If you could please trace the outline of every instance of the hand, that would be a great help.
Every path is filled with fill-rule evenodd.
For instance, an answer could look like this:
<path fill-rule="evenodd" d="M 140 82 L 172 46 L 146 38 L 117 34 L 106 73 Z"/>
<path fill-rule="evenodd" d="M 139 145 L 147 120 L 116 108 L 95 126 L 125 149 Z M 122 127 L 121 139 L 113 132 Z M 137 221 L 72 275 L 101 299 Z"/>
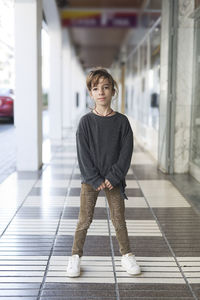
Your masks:
<path fill-rule="evenodd" d="M 98 191 L 99 191 L 105 188 L 106 187 L 104 182 L 95 190 Z"/>
<path fill-rule="evenodd" d="M 113 189 L 113 187 L 110 182 L 106 179 L 105 180 L 105 184 L 108 189 L 109 187 L 109 190 Z"/>

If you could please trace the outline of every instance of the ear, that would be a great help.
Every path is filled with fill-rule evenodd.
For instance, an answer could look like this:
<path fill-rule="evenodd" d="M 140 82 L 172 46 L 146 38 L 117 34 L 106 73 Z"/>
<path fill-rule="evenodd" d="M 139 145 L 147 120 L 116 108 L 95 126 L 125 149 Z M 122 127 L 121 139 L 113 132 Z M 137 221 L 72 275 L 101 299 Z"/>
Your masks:
<path fill-rule="evenodd" d="M 112 96 L 116 95 L 115 94 L 115 90 L 112 91 Z"/>
<path fill-rule="evenodd" d="M 92 93 L 93 92 L 89 91 L 89 94 L 92 99 Z"/>

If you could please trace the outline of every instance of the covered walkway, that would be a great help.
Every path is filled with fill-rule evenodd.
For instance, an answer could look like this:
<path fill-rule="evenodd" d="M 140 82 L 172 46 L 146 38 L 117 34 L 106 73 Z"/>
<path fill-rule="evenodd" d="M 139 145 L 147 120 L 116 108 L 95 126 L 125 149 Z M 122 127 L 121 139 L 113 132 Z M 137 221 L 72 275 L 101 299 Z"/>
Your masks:
<path fill-rule="evenodd" d="M 200 62 L 200 1 L 170 0 L 138 0 L 110 1 L 48 0 L 15 0 L 15 54 L 16 98 L 14 102 L 14 129 L 0 127 L 0 300 L 200 300 L 200 114 L 199 98 Z M 134 137 L 134 150 L 131 164 L 126 179 L 126 220 L 131 247 L 142 270 L 141 276 L 130 276 L 121 267 L 121 258 L 104 191 L 99 192 L 93 221 L 88 231 L 81 263 L 81 277 L 67 278 L 67 267 L 78 217 L 80 202 L 81 180 L 77 157 L 75 134 L 80 118 L 93 104 L 86 89 L 85 78 L 91 68 L 101 66 L 109 69 L 119 86 L 119 97 L 111 104 L 114 110 L 126 115 L 130 122 Z M 49 89 L 45 91 L 46 103 L 43 103 L 43 62 L 48 62 Z M 45 49 L 42 42 L 45 35 L 49 46 Z"/>

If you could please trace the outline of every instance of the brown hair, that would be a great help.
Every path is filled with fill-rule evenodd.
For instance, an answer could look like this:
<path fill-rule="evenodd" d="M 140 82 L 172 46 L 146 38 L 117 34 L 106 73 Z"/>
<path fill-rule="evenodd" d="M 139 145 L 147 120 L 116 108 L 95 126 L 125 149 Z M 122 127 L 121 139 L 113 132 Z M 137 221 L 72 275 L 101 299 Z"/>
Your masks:
<path fill-rule="evenodd" d="M 116 91 L 115 92 L 116 97 L 118 94 L 118 85 L 117 83 L 109 73 L 107 70 L 101 67 L 97 67 L 92 70 L 91 70 L 87 76 L 86 81 L 87 88 L 89 92 L 90 92 L 93 86 L 97 86 L 98 83 L 100 78 L 102 77 L 105 79 L 107 78 L 112 87 L 112 91 Z M 96 104 L 95 105 L 96 107 Z"/>

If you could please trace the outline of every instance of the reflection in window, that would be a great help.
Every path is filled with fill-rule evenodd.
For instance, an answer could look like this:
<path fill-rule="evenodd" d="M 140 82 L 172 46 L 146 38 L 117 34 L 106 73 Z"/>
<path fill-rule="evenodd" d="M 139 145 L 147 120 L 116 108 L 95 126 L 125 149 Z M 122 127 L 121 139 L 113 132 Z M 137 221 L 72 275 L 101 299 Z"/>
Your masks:
<path fill-rule="evenodd" d="M 79 107 L 79 92 L 76 92 L 76 107 Z"/>
<path fill-rule="evenodd" d="M 199 85 L 200 79 L 200 20 L 196 20 L 195 33 L 195 58 L 194 69 L 195 67 L 194 74 L 194 79 L 193 77 L 194 83 L 194 94 L 192 110 L 192 119 L 191 134 L 192 138 L 191 149 L 191 158 L 192 162 L 200 167 L 200 83 Z"/>

